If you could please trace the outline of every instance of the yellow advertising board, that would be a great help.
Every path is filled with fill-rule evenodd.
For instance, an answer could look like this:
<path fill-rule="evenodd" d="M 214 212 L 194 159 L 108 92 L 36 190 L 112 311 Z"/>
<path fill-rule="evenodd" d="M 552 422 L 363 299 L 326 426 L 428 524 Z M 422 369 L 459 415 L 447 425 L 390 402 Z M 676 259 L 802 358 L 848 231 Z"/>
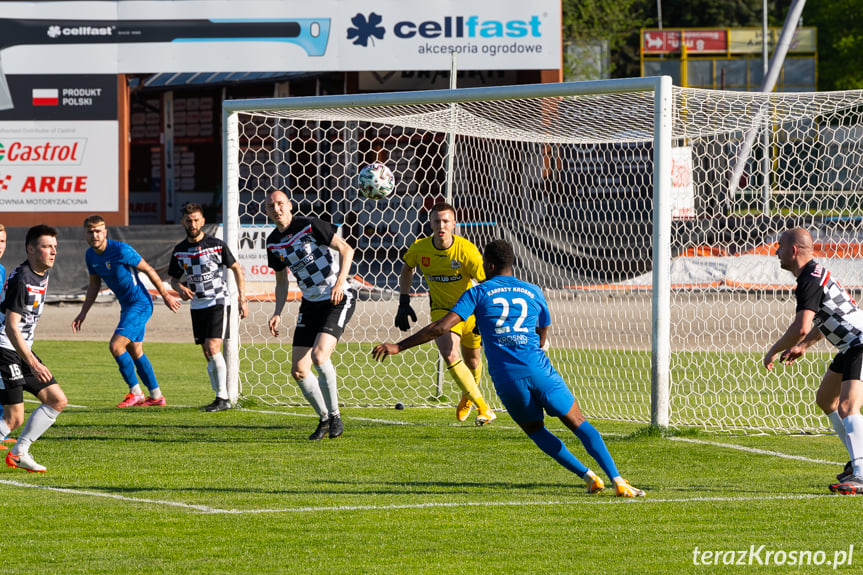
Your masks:
<path fill-rule="evenodd" d="M 730 54 L 756 53 L 760 54 L 762 50 L 762 28 L 729 28 L 728 33 L 728 50 Z M 816 27 L 802 27 L 796 29 L 789 48 L 789 53 L 814 53 L 816 49 Z M 771 55 L 780 36 L 781 28 L 769 28 L 768 33 L 768 47 Z"/>

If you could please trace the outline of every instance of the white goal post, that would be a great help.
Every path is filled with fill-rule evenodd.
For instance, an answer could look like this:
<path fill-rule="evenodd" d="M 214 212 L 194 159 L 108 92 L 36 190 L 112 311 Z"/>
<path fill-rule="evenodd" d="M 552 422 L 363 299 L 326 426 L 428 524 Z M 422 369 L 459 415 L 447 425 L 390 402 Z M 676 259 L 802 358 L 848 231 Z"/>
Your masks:
<path fill-rule="evenodd" d="M 482 248 L 488 240 L 503 237 L 516 246 L 516 275 L 543 288 L 553 313 L 550 356 L 590 417 L 739 431 L 824 431 L 829 425 L 814 405 L 814 391 L 831 351 L 826 345 L 794 366 L 766 374 L 759 360 L 793 318 L 793 276 L 781 271 L 771 249 L 782 229 L 799 225 L 812 230 L 820 247 L 819 258 L 851 292 L 863 288 L 857 245 L 863 245 L 863 225 L 860 218 L 863 97 L 860 92 L 767 95 L 677 88 L 665 77 L 416 92 L 224 101 L 224 235 L 231 250 L 251 252 L 258 264 L 246 270 L 251 315 L 240 323 L 233 318 L 228 354 L 231 376 L 246 401 L 305 405 L 290 375 L 290 335 L 297 304 L 288 303 L 283 324 L 288 333 L 274 339 L 267 331 L 275 282 L 267 270 L 263 239 L 271 229 L 264 212 L 264 197 L 275 188 L 287 192 L 298 213 L 331 221 L 357 250 L 351 276 L 359 294 L 356 313 L 333 357 L 340 377 L 340 400 L 347 406 L 389 406 L 399 400 L 409 406 L 453 406 L 459 394 L 449 381 L 437 379 L 437 349 L 427 344 L 380 365 L 368 360 L 371 345 L 404 337 L 392 324 L 398 301 L 399 259 L 413 240 L 427 233 L 428 210 L 449 188 L 460 226 L 458 232 Z M 377 203 L 357 195 L 356 172 L 372 160 L 385 162 L 396 174 L 396 192 Z M 732 187 L 728 179 L 746 133 L 767 130 L 746 162 L 743 178 Z M 417 276 L 412 289 L 420 327 L 429 321 L 425 286 Z M 486 376 L 479 386 L 500 407 Z"/>

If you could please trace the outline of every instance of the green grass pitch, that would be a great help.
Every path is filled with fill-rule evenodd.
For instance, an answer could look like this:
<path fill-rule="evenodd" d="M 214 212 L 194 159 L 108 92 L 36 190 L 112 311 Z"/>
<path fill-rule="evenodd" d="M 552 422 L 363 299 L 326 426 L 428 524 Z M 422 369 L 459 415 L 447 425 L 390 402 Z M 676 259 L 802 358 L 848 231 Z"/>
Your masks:
<path fill-rule="evenodd" d="M 863 542 L 852 525 L 860 499 L 831 495 L 826 488 L 847 457 L 834 436 L 734 436 L 683 431 L 661 435 L 636 424 L 594 420 L 624 476 L 649 493 L 644 500 L 619 500 L 609 492 L 585 495 L 582 482 L 540 452 L 505 414 L 484 429 L 456 422 L 451 409 L 344 408 L 345 436 L 314 443 L 305 440 L 316 424 L 310 408 L 255 406 L 210 415 L 199 410 L 212 399 L 201 351 L 194 345 L 146 344 L 169 404 L 163 408 L 115 409 L 125 390 L 105 343 L 37 341 L 34 347 L 65 389 L 71 405 L 30 451 L 49 470 L 46 475 L 1 468 L 4 573 L 178 573 L 394 573 L 667 573 L 728 571 L 742 557 L 760 573 L 826 572 L 846 553 L 839 570 L 853 571 L 863 564 Z M 595 467 L 575 437 L 554 420 L 548 424 L 581 459 Z"/>

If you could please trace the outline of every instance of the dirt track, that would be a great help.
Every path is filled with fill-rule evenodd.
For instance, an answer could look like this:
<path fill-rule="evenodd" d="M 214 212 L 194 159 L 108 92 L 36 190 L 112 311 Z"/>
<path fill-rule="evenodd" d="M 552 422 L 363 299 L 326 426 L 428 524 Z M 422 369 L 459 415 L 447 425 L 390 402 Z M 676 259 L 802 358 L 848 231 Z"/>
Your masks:
<path fill-rule="evenodd" d="M 119 319 L 120 307 L 116 302 L 94 304 L 87 316 L 80 332 L 76 334 L 72 332 L 71 323 L 81 310 L 81 303 L 47 303 L 36 329 L 36 339 L 55 340 L 108 341 L 111 337 Z M 193 343 L 188 304 L 184 306 L 179 312 L 174 314 L 158 300 L 152 318 L 147 326 L 147 341 L 174 343 Z"/>
<path fill-rule="evenodd" d="M 785 329 L 793 317 L 793 303 L 787 295 L 732 293 L 694 293 L 673 297 L 671 307 L 672 347 L 676 349 L 699 350 L 753 351 L 766 349 Z M 651 302 L 649 294 L 579 294 L 552 292 L 547 294 L 552 314 L 551 338 L 575 347 L 650 350 Z M 37 328 L 36 339 L 109 341 L 119 317 L 119 303 L 96 303 L 88 315 L 81 333 L 73 334 L 70 325 L 80 310 L 80 303 L 47 304 Z M 377 301 L 360 299 L 355 315 L 342 339 L 346 342 L 367 342 L 396 341 L 405 335 L 392 327 L 398 300 L 388 299 Z M 147 327 L 147 342 L 193 343 L 188 303 L 175 315 L 157 299 L 154 314 Z M 267 331 L 266 325 L 273 308 L 272 302 L 250 302 L 250 315 L 244 322 L 244 332 L 253 334 L 256 341 L 274 341 Z M 289 343 L 298 302 L 290 302 L 285 306 L 281 343 Z M 418 298 L 414 303 L 421 327 L 428 319 L 428 298 Z M 251 338 L 241 332 L 241 342 Z"/>

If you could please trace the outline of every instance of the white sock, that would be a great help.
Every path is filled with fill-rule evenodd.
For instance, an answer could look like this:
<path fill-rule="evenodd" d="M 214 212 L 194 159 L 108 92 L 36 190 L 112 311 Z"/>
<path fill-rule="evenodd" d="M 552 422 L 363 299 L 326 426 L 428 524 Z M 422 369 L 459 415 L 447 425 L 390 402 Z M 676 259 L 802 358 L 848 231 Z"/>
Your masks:
<path fill-rule="evenodd" d="M 139 395 L 143 395 L 142 389 L 140 385 L 141 384 L 136 384 L 135 386 L 131 387 L 129 392 L 137 396 Z"/>
<path fill-rule="evenodd" d="M 850 456 L 850 451 L 848 447 L 847 433 L 846 430 L 845 425 L 841 417 L 838 413 L 838 410 L 834 410 L 833 412 L 827 415 L 836 433 L 839 440 L 841 441 L 843 446 L 848 450 Z"/>
<path fill-rule="evenodd" d="M 233 349 L 229 338 L 223 339 L 223 354 L 225 358 L 226 370 L 226 383 L 228 396 L 231 403 L 236 404 L 239 398 L 239 379 L 237 371 L 234 366 L 238 364 L 238 357 L 237 350 Z"/>
<path fill-rule="evenodd" d="M 332 361 L 328 361 L 315 367 L 318 374 L 319 387 L 321 391 L 328 410 L 332 414 L 339 414 L 339 409 L 337 383 L 337 376 Z"/>
<path fill-rule="evenodd" d="M 322 393 L 320 388 L 318 379 L 311 374 L 307 374 L 302 380 L 296 380 L 304 396 L 309 403 L 322 420 L 328 417 L 329 413 Z"/>
<path fill-rule="evenodd" d="M 42 404 L 32 412 L 30 416 L 27 420 L 17 442 L 11 450 L 15 455 L 19 455 L 28 453 L 30 444 L 37 440 L 44 432 L 54 424 L 59 413 L 48 405 Z"/>
<path fill-rule="evenodd" d="M 222 353 L 216 353 L 208 360 L 207 369 L 211 384 L 212 389 L 216 392 L 217 397 L 223 399 L 228 399 L 227 387 L 226 380 L 227 372 L 225 360 Z"/>
<path fill-rule="evenodd" d="M 10 434 L 11 430 L 2 417 L 0 417 L 0 439 L 4 439 Z"/>
<path fill-rule="evenodd" d="M 863 415 L 858 413 L 847 416 L 843 420 L 847 435 L 847 444 L 854 470 L 854 476 L 863 477 Z"/>

